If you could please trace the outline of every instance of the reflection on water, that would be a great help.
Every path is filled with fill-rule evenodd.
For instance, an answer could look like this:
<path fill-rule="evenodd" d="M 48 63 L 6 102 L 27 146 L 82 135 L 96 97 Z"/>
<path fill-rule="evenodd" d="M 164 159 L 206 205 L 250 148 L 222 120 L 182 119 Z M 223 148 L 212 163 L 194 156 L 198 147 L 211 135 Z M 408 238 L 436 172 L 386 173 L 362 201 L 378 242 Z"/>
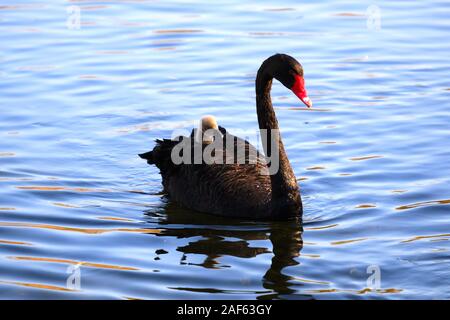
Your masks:
<path fill-rule="evenodd" d="M 302 228 L 299 222 L 291 222 L 280 226 L 274 225 L 271 231 L 269 238 L 272 244 L 273 255 L 270 267 L 265 274 L 263 278 L 263 288 L 270 289 L 270 294 L 261 296 L 258 298 L 269 298 L 271 299 L 278 298 L 282 295 L 292 294 L 296 291 L 290 288 L 290 281 L 295 279 L 294 278 L 283 273 L 283 269 L 290 266 L 294 266 L 300 263 L 295 258 L 299 257 L 303 244 L 302 237 Z"/>
<path fill-rule="evenodd" d="M 138 269 L 130 267 L 117 266 L 113 265 L 102 264 L 86 262 L 74 261 L 75 260 L 59 259 L 46 258 L 34 257 L 17 256 L 15 257 L 8 257 L 11 259 L 25 261 L 34 261 L 49 262 L 58 263 L 78 265 L 97 268 L 113 269 L 122 270 L 138 270 Z"/>
<path fill-rule="evenodd" d="M 4 281 L 0 280 L 0 284 L 10 285 L 27 287 L 32 288 L 47 290 L 56 291 L 66 291 L 71 292 L 76 291 L 76 290 L 65 287 L 49 285 L 34 283 L 28 283 L 13 281 Z"/>
<path fill-rule="evenodd" d="M 224 257 L 232 257 L 248 259 L 264 254 L 272 254 L 272 259 L 261 280 L 263 288 L 268 289 L 255 292 L 259 299 L 272 299 L 287 294 L 294 293 L 290 281 L 296 278 L 287 275 L 282 271 L 287 267 L 300 264 L 296 259 L 300 254 L 303 244 L 302 238 L 303 228 L 299 219 L 286 222 L 270 222 L 258 224 L 248 222 L 246 227 L 241 226 L 239 222 L 227 219 L 200 214 L 194 214 L 170 204 L 165 209 L 172 213 L 157 221 L 165 230 L 161 232 L 157 236 L 194 239 L 189 241 L 186 245 L 177 247 L 176 250 L 182 253 L 180 265 L 193 265 L 211 269 L 232 268 L 220 260 Z M 200 288 L 176 287 L 177 290 L 200 292 L 218 292 L 213 288 Z M 251 241 L 270 241 L 272 251 L 265 246 L 260 247 L 251 245 Z M 205 256 L 201 262 L 190 262 L 189 257 L 193 255 Z M 244 285 L 251 280 L 243 278 L 240 282 Z M 152 217 L 153 213 L 149 211 L 147 215 Z"/>
<path fill-rule="evenodd" d="M 369 7 L 374 4 L 327 1 L 303 4 L 288 0 L 276 5 L 263 2 L 214 1 L 207 6 L 170 1 L 48 1 L 44 3 L 6 0 L 0 6 L 0 176 L 0 298 L 41 299 L 247 299 L 450 298 L 449 166 L 450 116 L 448 73 L 450 69 L 446 39 L 450 28 L 444 2 L 395 3 L 378 1 L 380 28 L 373 28 Z M 287 152 L 301 189 L 304 206 L 303 226 L 299 221 L 270 222 L 231 220 L 192 212 L 178 207 L 163 195 L 158 170 L 147 165 L 136 155 L 153 147 L 155 138 L 170 137 L 174 130 L 190 130 L 202 115 L 213 114 L 230 133 L 249 132 L 257 128 L 254 100 L 254 78 L 261 61 L 276 52 L 285 52 L 299 59 L 304 67 L 308 91 L 315 104 L 313 109 L 303 108 L 289 91 L 275 81 L 272 95 Z M 67 28 L 68 6 L 79 6 L 81 13 L 80 29 Z M 80 290 L 74 290 L 66 285 L 72 267 L 80 267 Z M 380 270 L 380 287 L 370 282 L 373 269 Z"/>
<path fill-rule="evenodd" d="M 450 199 L 445 199 L 447 200 L 438 200 L 421 202 L 407 205 L 400 206 L 395 209 L 399 210 L 403 210 L 412 209 L 419 207 L 425 206 L 442 205 L 450 205 Z"/>
<path fill-rule="evenodd" d="M 112 228 L 108 229 L 82 228 L 67 227 L 55 225 L 36 224 L 24 223 L 4 222 L 0 222 L 0 226 L 28 228 L 46 229 L 72 232 L 76 232 L 90 234 L 100 234 L 110 232 L 128 232 L 145 233 L 149 233 L 156 234 L 162 231 L 157 229 L 137 228 Z"/>

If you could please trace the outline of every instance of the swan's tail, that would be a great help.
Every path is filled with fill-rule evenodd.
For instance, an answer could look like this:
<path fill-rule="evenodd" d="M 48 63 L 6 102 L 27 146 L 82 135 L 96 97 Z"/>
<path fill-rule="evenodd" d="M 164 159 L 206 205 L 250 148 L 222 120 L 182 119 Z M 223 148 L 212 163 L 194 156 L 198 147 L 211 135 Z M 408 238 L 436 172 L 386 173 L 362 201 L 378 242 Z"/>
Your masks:
<path fill-rule="evenodd" d="M 140 158 L 147 160 L 147 163 L 151 165 L 155 165 L 162 171 L 160 172 L 165 172 L 174 166 L 171 159 L 171 154 L 173 147 L 179 142 L 174 140 L 166 139 L 157 139 L 156 144 L 152 151 L 140 154 L 139 155 Z"/>
<path fill-rule="evenodd" d="M 139 154 L 138 154 L 140 158 L 147 160 L 147 163 L 150 164 L 155 164 L 154 160 L 153 159 L 153 151 L 150 151 L 145 153 Z"/>

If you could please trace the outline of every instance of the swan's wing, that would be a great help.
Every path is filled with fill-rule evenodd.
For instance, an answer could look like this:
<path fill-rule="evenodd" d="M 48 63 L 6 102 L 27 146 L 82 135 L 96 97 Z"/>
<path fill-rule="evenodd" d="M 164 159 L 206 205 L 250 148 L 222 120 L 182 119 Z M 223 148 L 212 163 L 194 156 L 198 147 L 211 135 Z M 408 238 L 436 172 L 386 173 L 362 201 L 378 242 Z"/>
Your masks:
<path fill-rule="evenodd" d="M 157 140 L 153 151 L 139 155 L 150 164 L 154 164 L 160 169 L 164 188 L 175 201 L 189 208 L 200 211 L 229 216 L 259 216 L 261 212 L 269 212 L 266 206 L 270 205 L 271 189 L 270 179 L 265 159 L 249 142 L 233 135 L 226 133 L 224 137 L 224 148 L 216 150 L 216 154 L 225 159 L 222 163 L 207 164 L 203 162 L 199 164 L 173 164 L 171 156 L 172 150 L 180 141 L 167 139 Z M 254 162 L 236 162 L 239 158 L 239 151 L 236 158 L 235 151 L 244 150 L 245 160 L 253 159 L 250 156 L 256 156 Z M 233 148 L 228 151 L 226 147 L 226 141 L 232 142 Z M 192 148 L 199 144 L 191 143 Z M 209 146 L 204 143 L 203 148 Z M 191 141 L 188 137 L 182 137 Z M 190 149 L 192 154 L 194 150 Z"/>
<path fill-rule="evenodd" d="M 262 218 L 261 214 L 270 212 L 269 208 L 271 196 L 271 184 L 266 165 L 259 162 L 254 164 L 186 164 L 178 166 L 178 170 L 163 175 L 163 182 L 164 188 L 169 194 L 172 199 L 186 207 L 199 211 L 211 213 L 219 215 L 228 216 Z"/>
<path fill-rule="evenodd" d="M 218 127 L 219 131 L 223 134 L 221 135 L 226 135 L 227 133 L 226 129 L 223 127 L 219 125 Z"/>
<path fill-rule="evenodd" d="M 234 159 L 234 163 L 242 164 L 243 163 L 259 163 L 262 165 L 267 165 L 266 159 L 251 143 L 246 140 L 231 134 L 223 127 L 219 126 L 219 130 L 223 136 L 224 149 L 226 153 L 226 159 L 229 161 Z M 234 148 L 230 148 L 231 145 Z"/>

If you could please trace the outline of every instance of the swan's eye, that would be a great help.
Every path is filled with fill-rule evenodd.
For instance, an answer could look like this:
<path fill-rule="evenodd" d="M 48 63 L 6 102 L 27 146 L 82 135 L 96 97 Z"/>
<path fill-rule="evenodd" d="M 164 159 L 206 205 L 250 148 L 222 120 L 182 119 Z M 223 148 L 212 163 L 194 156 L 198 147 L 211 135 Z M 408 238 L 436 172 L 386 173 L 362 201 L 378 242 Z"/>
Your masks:
<path fill-rule="evenodd" d="M 303 76 L 298 75 L 294 75 L 294 83 L 291 89 L 298 98 L 308 107 L 312 107 L 312 102 L 310 98 L 309 98 L 306 90 Z"/>

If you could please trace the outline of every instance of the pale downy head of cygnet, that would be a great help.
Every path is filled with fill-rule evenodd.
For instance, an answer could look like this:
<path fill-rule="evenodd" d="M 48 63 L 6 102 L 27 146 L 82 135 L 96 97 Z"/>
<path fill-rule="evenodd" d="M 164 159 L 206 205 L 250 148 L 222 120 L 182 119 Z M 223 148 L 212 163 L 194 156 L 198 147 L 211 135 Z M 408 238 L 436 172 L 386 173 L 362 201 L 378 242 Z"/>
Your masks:
<path fill-rule="evenodd" d="M 201 118 L 199 122 L 199 126 L 197 130 L 196 141 L 198 142 L 203 141 L 203 143 L 208 143 L 213 142 L 215 134 L 220 133 L 218 129 L 218 125 L 215 117 L 211 115 L 206 115 Z"/>

